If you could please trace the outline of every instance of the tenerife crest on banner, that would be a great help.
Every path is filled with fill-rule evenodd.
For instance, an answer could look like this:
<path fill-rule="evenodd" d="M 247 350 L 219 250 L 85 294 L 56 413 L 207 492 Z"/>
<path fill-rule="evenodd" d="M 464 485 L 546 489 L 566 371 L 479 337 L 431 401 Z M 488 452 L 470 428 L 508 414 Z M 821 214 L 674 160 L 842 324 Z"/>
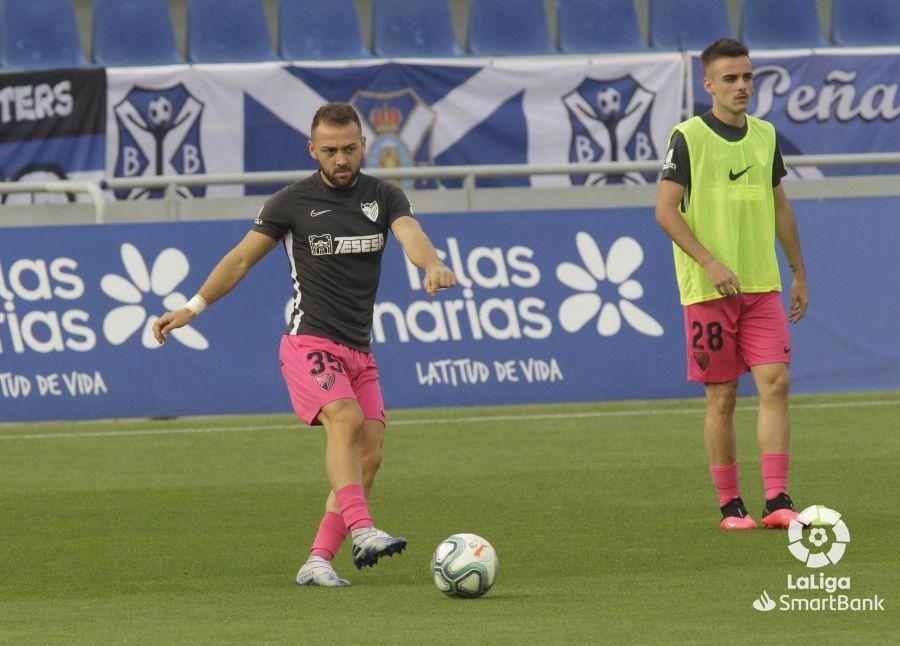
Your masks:
<path fill-rule="evenodd" d="M 206 170 L 201 145 L 200 128 L 204 105 L 185 88 L 183 83 L 161 89 L 150 89 L 134 86 L 114 108 L 118 132 L 118 147 L 115 166 L 115 177 L 126 177 L 203 174 Z M 137 199 L 162 196 L 162 190 L 136 188 L 116 191 L 116 199 Z M 202 196 L 206 193 L 203 187 L 182 188 L 178 191 L 185 197 Z"/>
<path fill-rule="evenodd" d="M 570 118 L 572 133 L 569 158 L 570 162 L 605 162 L 658 159 L 651 133 L 651 115 L 656 95 L 645 88 L 630 75 L 618 79 L 606 80 L 587 78 L 575 89 L 563 97 Z M 649 179 L 640 173 L 615 174 L 593 173 L 586 176 L 572 176 L 575 184 L 646 183 Z"/>
<path fill-rule="evenodd" d="M 350 102 L 358 112 L 363 123 L 363 131 L 367 139 L 367 166 L 371 168 L 389 168 L 419 166 L 429 166 L 433 164 L 430 140 L 436 117 L 435 111 L 417 96 L 414 90 L 407 88 L 386 93 L 359 91 L 353 96 Z M 397 183 L 405 189 L 426 187 L 427 183 L 404 180 Z"/>

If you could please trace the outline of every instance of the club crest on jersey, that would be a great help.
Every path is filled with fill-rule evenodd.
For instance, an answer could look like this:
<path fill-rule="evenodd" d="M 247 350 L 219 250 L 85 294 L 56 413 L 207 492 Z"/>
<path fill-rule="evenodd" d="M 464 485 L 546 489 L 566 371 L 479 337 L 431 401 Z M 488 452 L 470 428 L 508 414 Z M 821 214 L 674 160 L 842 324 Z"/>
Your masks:
<path fill-rule="evenodd" d="M 360 203 L 361 208 L 366 217 L 373 222 L 376 222 L 378 217 L 379 212 L 379 208 L 377 202 L 373 201 L 368 203 Z"/>
<path fill-rule="evenodd" d="M 361 117 L 363 132 L 367 142 L 366 162 L 368 167 L 387 168 L 406 167 L 420 165 L 432 165 L 430 141 L 436 119 L 436 112 L 419 97 L 413 89 L 407 87 L 393 92 L 380 92 L 358 91 L 349 102 Z M 393 182 L 405 189 L 413 188 L 415 180 L 401 180 Z M 418 181 L 418 188 L 424 188 L 434 180 Z"/>
<path fill-rule="evenodd" d="M 710 361 L 710 356 L 708 352 L 704 350 L 693 350 L 692 353 L 694 359 L 698 366 L 702 371 L 706 371 L 709 365 Z"/>
<path fill-rule="evenodd" d="M 126 177 L 203 174 L 206 170 L 201 148 L 200 129 L 204 105 L 192 95 L 183 84 L 179 83 L 168 88 L 156 89 L 133 87 L 113 109 L 118 129 L 118 147 L 114 173 L 116 177 Z M 163 189 L 134 188 L 114 191 L 117 199 L 133 199 L 162 197 Z M 185 197 L 205 195 L 205 187 L 179 187 L 178 192 Z"/>
<path fill-rule="evenodd" d="M 325 373 L 327 374 L 317 375 L 316 380 L 318 384 L 323 390 L 328 391 L 334 386 L 335 382 L 335 375 L 332 373 Z"/>
<path fill-rule="evenodd" d="M 331 234 L 323 234 L 321 235 L 309 235 L 309 241 L 310 253 L 314 256 L 329 255 L 333 253 L 333 244 Z"/>
<path fill-rule="evenodd" d="M 573 162 L 603 162 L 656 159 L 657 155 L 651 136 L 651 116 L 653 103 L 656 95 L 642 86 L 631 75 L 613 80 L 586 79 L 574 90 L 561 98 L 568 110 L 572 131 L 569 159 Z M 643 174 L 634 172 L 623 174 L 592 173 L 586 176 L 573 176 L 573 183 L 591 185 L 613 183 L 645 184 L 648 180 Z"/>

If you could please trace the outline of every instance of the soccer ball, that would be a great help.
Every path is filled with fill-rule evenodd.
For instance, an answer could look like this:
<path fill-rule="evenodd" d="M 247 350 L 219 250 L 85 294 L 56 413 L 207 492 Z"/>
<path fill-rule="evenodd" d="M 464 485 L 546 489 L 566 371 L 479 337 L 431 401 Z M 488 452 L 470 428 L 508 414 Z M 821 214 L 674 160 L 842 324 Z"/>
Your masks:
<path fill-rule="evenodd" d="M 431 566 L 434 581 L 439 590 L 449 596 L 472 598 L 481 596 L 490 590 L 496 579 L 498 568 L 498 559 L 495 550 L 484 538 L 474 534 L 461 533 L 452 535 L 440 543 L 433 555 Z"/>
<path fill-rule="evenodd" d="M 608 117 L 619 112 L 621 108 L 621 96 L 618 90 L 609 86 L 597 93 L 597 104 L 603 117 Z"/>
<path fill-rule="evenodd" d="M 154 124 L 158 126 L 167 122 L 171 119 L 172 113 L 172 104 L 166 97 L 159 97 L 149 102 L 148 109 L 149 117 Z"/>

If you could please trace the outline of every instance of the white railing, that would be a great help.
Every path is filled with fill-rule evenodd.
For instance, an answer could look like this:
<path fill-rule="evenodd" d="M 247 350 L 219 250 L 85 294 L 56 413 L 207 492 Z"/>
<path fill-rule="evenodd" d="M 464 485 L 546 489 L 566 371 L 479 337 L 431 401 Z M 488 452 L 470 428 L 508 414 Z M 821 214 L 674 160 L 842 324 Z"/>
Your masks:
<path fill-rule="evenodd" d="M 93 182 L 62 180 L 49 181 L 0 182 L 0 194 L 4 195 L 9 194 L 26 193 L 30 194 L 37 193 L 63 193 L 67 194 L 86 193 L 91 197 L 95 211 L 95 221 L 103 224 L 106 205 L 101 183 Z"/>
<path fill-rule="evenodd" d="M 104 222 L 105 203 L 104 190 L 120 190 L 136 188 L 163 189 L 165 201 L 178 200 L 178 187 L 233 185 L 288 184 L 309 170 L 166 176 L 146 176 L 130 178 L 114 178 L 93 182 L 56 181 L 42 182 L 0 182 L 0 194 L 19 193 L 88 193 L 94 205 L 96 223 Z M 418 167 L 365 169 L 367 174 L 386 179 L 416 179 L 461 178 L 464 191 L 474 191 L 476 177 L 506 177 L 540 175 L 565 175 L 651 173 L 659 171 L 662 160 L 595 163 L 561 164 L 520 164 Z M 858 154 L 784 156 L 785 165 L 792 167 L 844 167 L 878 165 L 900 165 L 900 153 L 865 153 Z"/>
<path fill-rule="evenodd" d="M 386 169 L 382 168 L 366 169 L 367 174 L 386 179 L 408 179 L 463 178 L 463 187 L 470 186 L 474 188 L 475 177 L 507 177 L 531 175 L 578 175 L 599 173 L 614 174 L 658 172 L 663 164 L 661 160 L 595 163 L 557 164 L 516 164 L 408 167 Z M 102 183 L 104 188 L 115 189 L 145 188 L 156 189 L 164 188 L 218 185 L 239 184 L 247 185 L 288 183 L 296 180 L 300 171 L 272 171 L 267 172 L 122 178 L 108 179 Z M 867 153 L 857 154 L 787 156 L 783 158 L 787 166 L 818 166 L 827 167 L 900 164 L 900 153 Z"/>

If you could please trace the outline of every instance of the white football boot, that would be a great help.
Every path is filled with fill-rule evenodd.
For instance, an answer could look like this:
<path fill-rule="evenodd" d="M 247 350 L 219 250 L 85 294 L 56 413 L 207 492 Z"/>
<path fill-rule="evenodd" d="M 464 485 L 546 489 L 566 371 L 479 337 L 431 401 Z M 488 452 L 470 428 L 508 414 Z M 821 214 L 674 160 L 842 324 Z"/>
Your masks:
<path fill-rule="evenodd" d="M 365 566 L 374 566 L 382 556 L 391 556 L 402 552 L 408 541 L 402 537 L 392 537 L 386 533 L 373 527 L 358 528 L 353 531 L 353 539 L 352 552 L 354 565 L 359 569 Z"/>
<path fill-rule="evenodd" d="M 336 573 L 330 561 L 319 556 L 312 555 L 297 573 L 296 580 L 297 585 L 303 585 L 329 587 L 342 587 L 350 585 L 349 581 L 339 577 Z"/>

